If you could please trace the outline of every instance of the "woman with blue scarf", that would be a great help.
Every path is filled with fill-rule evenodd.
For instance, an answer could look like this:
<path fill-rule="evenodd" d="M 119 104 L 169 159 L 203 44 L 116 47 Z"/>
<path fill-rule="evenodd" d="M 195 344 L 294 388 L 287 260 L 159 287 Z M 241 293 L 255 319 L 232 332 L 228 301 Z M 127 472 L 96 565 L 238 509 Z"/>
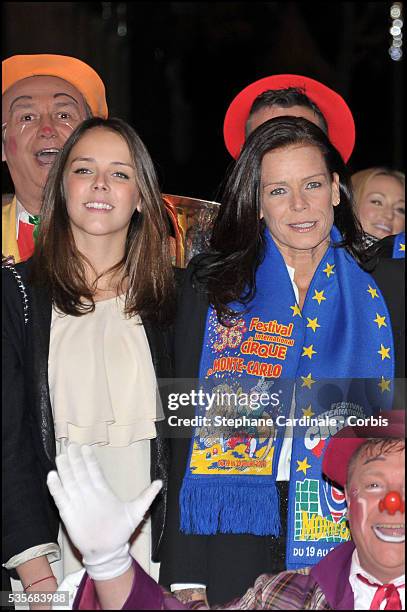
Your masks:
<path fill-rule="evenodd" d="M 206 395 L 208 405 L 191 407 L 189 416 L 202 417 L 198 427 L 183 439 L 172 440 L 172 469 L 160 582 L 174 590 L 183 589 L 182 598 L 194 597 L 195 589 L 206 589 L 210 603 L 221 603 L 240 595 L 260 573 L 271 573 L 313 565 L 338 544 L 349 539 L 343 495 L 321 478 L 321 463 L 327 439 L 351 420 L 370 418 L 397 400 L 394 378 L 403 376 L 403 351 L 402 260 L 380 259 L 380 249 L 376 249 L 373 263 L 365 255 L 362 230 L 353 213 L 351 185 L 342 158 L 319 128 L 300 117 L 282 117 L 265 122 L 250 135 L 227 181 L 212 238 L 210 254 L 193 259 L 187 271 L 180 300 L 175 343 L 177 377 L 195 379 L 190 386 Z M 230 405 L 225 409 L 219 397 L 223 392 L 234 398 L 235 421 L 229 421 Z M 268 397 L 261 409 L 251 400 Z"/>

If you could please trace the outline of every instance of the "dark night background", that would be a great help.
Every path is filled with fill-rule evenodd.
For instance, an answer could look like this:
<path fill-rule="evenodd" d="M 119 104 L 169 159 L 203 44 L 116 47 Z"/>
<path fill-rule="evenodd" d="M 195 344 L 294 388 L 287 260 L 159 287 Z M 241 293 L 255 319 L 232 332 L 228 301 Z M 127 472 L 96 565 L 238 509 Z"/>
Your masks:
<path fill-rule="evenodd" d="M 387 53 L 391 43 L 390 2 L 251 2 L 4 2 L 2 10 L 3 58 L 16 54 L 35 53 L 57 53 L 76 56 L 96 69 L 105 82 L 110 115 L 122 117 L 134 126 L 146 144 L 156 164 L 163 192 L 214 199 L 219 184 L 231 160 L 223 144 L 222 128 L 224 115 L 231 100 L 246 85 L 262 77 L 285 72 L 306 75 L 321 81 L 336 90 L 345 98 L 354 114 L 357 134 L 356 146 L 350 161 L 351 171 L 382 164 L 404 169 L 402 77 L 403 61 L 394 62 Z M 3 192 L 12 190 L 3 165 Z"/>

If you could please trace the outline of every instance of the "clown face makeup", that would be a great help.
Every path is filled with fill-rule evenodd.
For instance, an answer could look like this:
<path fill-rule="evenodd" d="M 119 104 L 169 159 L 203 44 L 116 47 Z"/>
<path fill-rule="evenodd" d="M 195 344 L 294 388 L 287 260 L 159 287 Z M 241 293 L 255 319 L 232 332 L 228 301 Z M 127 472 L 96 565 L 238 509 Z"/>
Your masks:
<path fill-rule="evenodd" d="M 85 104 L 82 96 L 73 85 L 59 78 L 51 76 L 35 76 L 18 81 L 3 94 L 2 104 L 4 125 L 3 130 L 3 161 L 6 161 L 13 181 L 17 198 L 30 213 L 38 214 L 41 206 L 42 192 L 50 169 L 57 155 L 74 129 L 87 115 Z"/>
<path fill-rule="evenodd" d="M 351 531 L 362 567 L 377 579 L 383 582 L 388 582 L 396 578 L 404 573 L 405 556 L 404 552 L 405 530 L 404 497 L 404 478 L 405 470 L 404 465 L 405 451 L 398 448 L 384 455 L 372 456 L 362 453 L 356 460 L 348 485 L 345 490 L 348 507 L 348 514 Z M 390 495 L 399 499 L 401 503 L 389 503 Z"/>

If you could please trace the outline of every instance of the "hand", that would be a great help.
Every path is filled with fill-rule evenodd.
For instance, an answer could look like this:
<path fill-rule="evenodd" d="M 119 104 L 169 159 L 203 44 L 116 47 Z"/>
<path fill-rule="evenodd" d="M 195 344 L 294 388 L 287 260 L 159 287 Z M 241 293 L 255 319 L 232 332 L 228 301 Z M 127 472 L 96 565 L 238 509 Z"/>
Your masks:
<path fill-rule="evenodd" d="M 91 447 L 72 444 L 68 446 L 67 453 L 56 458 L 58 473 L 53 471 L 48 474 L 47 484 L 58 508 L 62 519 L 74 544 L 83 553 L 83 562 L 90 577 L 96 580 L 107 580 L 119 576 L 128 570 L 132 562 L 129 550 L 128 540 L 141 521 L 162 486 L 162 481 L 155 481 L 134 500 L 130 502 L 121 502 L 111 490 L 104 477 Z"/>
<path fill-rule="evenodd" d="M 188 588 L 184 589 L 176 590 L 172 593 L 182 604 L 187 605 L 192 602 L 199 601 L 203 601 L 207 607 L 209 607 L 208 600 L 207 602 L 206 588 Z"/>

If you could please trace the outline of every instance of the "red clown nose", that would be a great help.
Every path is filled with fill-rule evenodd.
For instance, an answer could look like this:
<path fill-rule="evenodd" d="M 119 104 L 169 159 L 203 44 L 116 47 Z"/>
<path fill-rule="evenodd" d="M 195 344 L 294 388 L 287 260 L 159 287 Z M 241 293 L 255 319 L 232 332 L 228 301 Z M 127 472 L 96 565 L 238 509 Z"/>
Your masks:
<path fill-rule="evenodd" d="M 390 515 L 394 515 L 397 510 L 404 514 L 405 509 L 405 505 L 401 498 L 400 494 L 394 491 L 390 491 L 379 503 L 379 509 L 382 513 L 385 509 Z"/>

